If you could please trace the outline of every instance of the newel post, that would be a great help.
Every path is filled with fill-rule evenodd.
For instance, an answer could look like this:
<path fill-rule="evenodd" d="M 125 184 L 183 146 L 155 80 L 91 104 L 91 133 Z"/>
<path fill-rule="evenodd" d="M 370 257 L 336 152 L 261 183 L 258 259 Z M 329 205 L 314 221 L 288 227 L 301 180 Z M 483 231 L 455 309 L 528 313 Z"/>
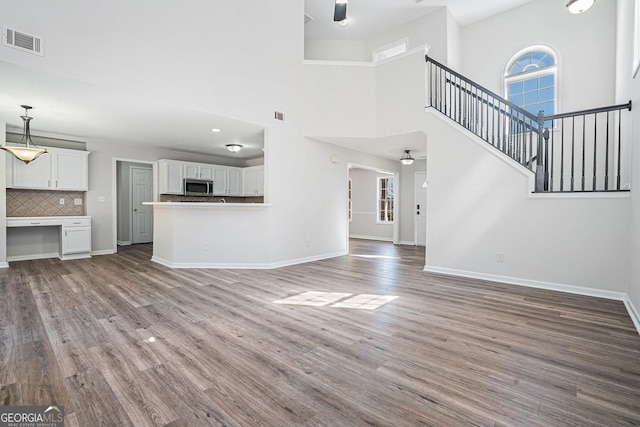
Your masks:
<path fill-rule="evenodd" d="M 544 146 L 544 137 L 543 133 L 544 121 L 544 112 L 539 110 L 537 120 L 537 134 L 538 138 L 537 145 L 537 158 L 535 174 L 535 192 L 545 192 L 545 183 L 544 164 L 543 160 Z"/>

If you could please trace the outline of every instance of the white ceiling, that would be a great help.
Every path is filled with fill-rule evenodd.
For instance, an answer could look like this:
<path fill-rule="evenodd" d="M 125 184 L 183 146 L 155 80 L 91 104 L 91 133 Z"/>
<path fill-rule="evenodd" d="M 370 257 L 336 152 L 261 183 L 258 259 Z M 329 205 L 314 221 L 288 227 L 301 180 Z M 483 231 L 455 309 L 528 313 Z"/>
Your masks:
<path fill-rule="evenodd" d="M 22 130 L 21 105 L 25 104 L 34 107 L 30 110 L 32 134 L 75 139 L 93 139 L 101 141 L 138 144 L 209 155 L 235 158 L 244 160 L 263 157 L 264 127 L 224 117 L 183 105 L 150 99 L 73 79 L 35 71 L 31 69 L 0 61 L 0 81 L 12 83 L 4 86 L 0 92 L 0 121 L 6 122 L 8 130 Z M 242 144 L 243 148 L 240 152 L 231 154 L 225 146 L 231 143 Z M 213 128 L 222 129 L 220 133 L 211 132 Z"/>
<path fill-rule="evenodd" d="M 313 137 L 313 139 L 354 150 L 368 153 L 376 156 L 395 160 L 399 160 L 405 150 L 410 150 L 412 156 L 416 159 L 426 158 L 427 151 L 427 142 L 426 135 L 422 132 L 418 131 L 409 133 L 396 135 L 373 138 L 335 137 Z"/>
<path fill-rule="evenodd" d="M 335 0 L 305 0 L 305 12 L 314 19 L 305 25 L 305 38 L 333 40 L 366 40 L 430 13 L 441 7 L 448 7 L 458 22 L 462 26 L 484 19 L 488 17 L 522 5 L 534 0 L 373 0 L 349 0 L 347 8 L 347 16 L 350 23 L 346 26 L 341 26 L 333 21 L 333 15 Z"/>

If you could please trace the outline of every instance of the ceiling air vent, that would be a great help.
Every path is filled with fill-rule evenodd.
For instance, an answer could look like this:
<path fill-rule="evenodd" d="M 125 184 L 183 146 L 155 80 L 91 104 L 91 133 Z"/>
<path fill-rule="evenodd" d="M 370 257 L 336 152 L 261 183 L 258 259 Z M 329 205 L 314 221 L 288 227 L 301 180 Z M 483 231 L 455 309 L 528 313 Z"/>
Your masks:
<path fill-rule="evenodd" d="M 44 56 L 44 43 L 42 38 L 37 36 L 27 34 L 23 32 L 4 26 L 3 27 L 3 45 L 15 48 L 27 52 L 42 56 Z"/>
<path fill-rule="evenodd" d="M 280 121 L 284 121 L 284 114 L 283 112 L 275 111 L 274 117 L 275 119 Z"/>

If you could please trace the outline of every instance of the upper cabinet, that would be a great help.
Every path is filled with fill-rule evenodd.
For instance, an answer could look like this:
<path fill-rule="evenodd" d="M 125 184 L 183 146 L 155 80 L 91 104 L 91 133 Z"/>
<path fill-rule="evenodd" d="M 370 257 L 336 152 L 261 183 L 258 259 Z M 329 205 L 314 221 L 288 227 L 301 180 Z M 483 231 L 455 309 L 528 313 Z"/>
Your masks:
<path fill-rule="evenodd" d="M 184 178 L 210 180 L 214 179 L 214 165 L 207 164 L 203 164 L 188 162 L 183 162 L 184 166 Z"/>
<path fill-rule="evenodd" d="M 88 160 L 89 152 L 85 151 L 54 148 L 48 148 L 49 154 L 45 154 L 27 164 L 10 155 L 6 155 L 6 168 L 7 188 L 70 191 L 88 191 Z"/>
<path fill-rule="evenodd" d="M 264 196 L 264 166 L 255 166 L 253 167 L 243 168 L 243 196 Z"/>
<path fill-rule="evenodd" d="M 184 162 L 171 160 L 158 160 L 159 168 L 159 190 L 160 194 L 177 194 L 182 195 L 184 192 L 183 186 L 184 170 Z"/>
<path fill-rule="evenodd" d="M 213 190 L 213 194 L 217 196 L 242 196 L 242 169 L 237 167 L 232 167 L 216 165 L 214 167 Z"/>

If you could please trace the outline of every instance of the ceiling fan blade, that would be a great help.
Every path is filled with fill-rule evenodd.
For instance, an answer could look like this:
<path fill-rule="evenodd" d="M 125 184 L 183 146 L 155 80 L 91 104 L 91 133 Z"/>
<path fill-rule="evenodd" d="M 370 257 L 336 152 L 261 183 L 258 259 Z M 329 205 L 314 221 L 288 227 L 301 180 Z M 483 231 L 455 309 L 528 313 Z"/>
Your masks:
<path fill-rule="evenodd" d="M 334 20 L 335 22 L 339 22 L 345 20 L 346 18 L 347 3 L 345 1 L 344 3 L 340 2 L 336 2 L 334 12 Z"/>

